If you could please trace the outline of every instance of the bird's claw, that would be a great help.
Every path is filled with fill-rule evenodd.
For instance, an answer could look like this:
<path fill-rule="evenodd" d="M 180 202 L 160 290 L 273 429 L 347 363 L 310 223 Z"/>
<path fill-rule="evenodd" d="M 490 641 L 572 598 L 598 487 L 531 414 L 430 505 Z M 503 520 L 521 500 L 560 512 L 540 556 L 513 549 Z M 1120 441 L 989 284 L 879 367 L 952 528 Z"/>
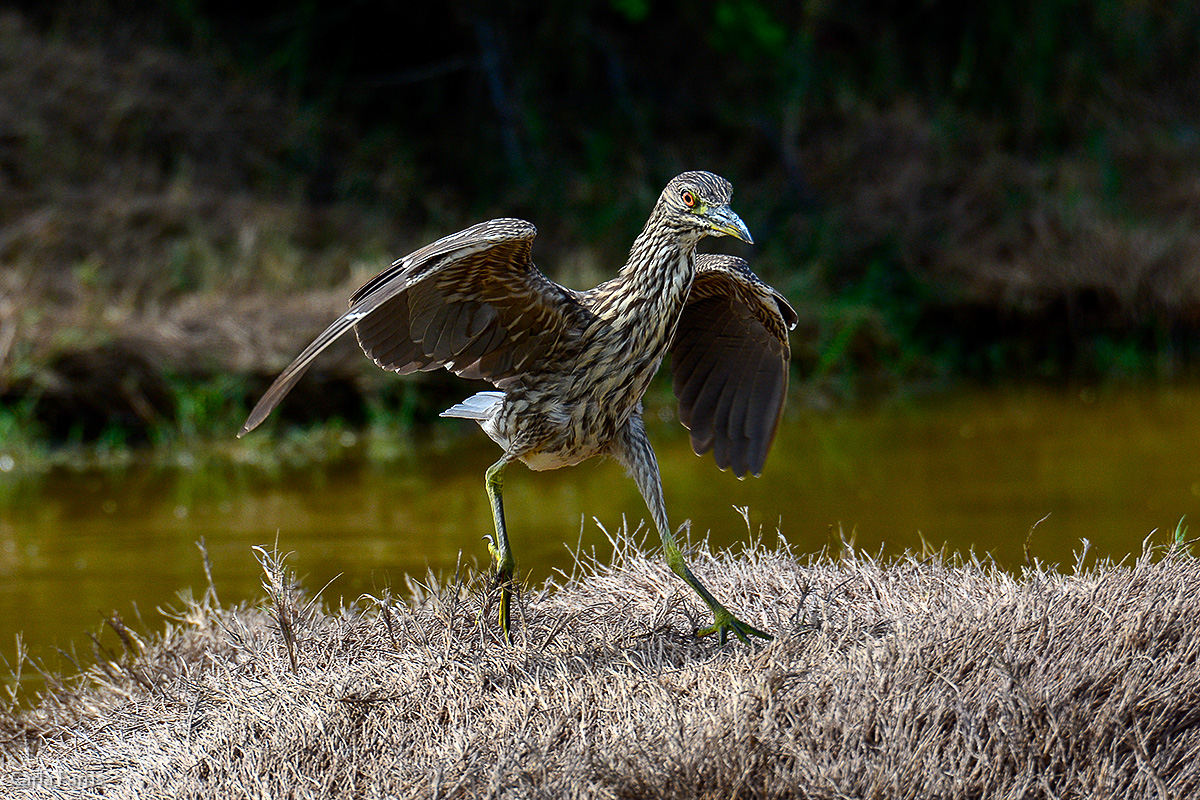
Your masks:
<path fill-rule="evenodd" d="M 492 583 L 492 589 L 500 588 L 500 595 L 498 619 L 505 643 L 511 645 L 512 641 L 510 630 L 510 618 L 511 598 L 513 591 L 512 566 L 506 567 L 492 535 L 487 534 L 480 538 L 486 542 L 496 568 Z"/>
<path fill-rule="evenodd" d="M 480 538 L 487 543 L 487 547 L 494 563 L 498 566 L 500 562 L 500 555 L 495 543 L 494 537 L 490 534 L 485 534 Z"/>
<path fill-rule="evenodd" d="M 714 624 L 697 632 L 697 636 L 706 636 L 714 633 L 718 633 L 720 645 L 724 645 L 731 631 L 739 640 L 746 644 L 750 643 L 750 635 L 768 641 L 773 640 L 773 636 L 737 619 L 732 613 L 723 608 L 714 609 Z"/>

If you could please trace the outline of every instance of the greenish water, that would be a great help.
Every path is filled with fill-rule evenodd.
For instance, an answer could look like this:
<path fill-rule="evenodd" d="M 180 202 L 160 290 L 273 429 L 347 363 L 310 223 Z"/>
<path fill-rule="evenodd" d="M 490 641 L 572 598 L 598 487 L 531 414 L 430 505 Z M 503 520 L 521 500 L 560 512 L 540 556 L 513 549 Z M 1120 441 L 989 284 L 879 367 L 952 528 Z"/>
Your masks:
<path fill-rule="evenodd" d="M 693 520 L 693 540 L 708 531 L 719 548 L 745 541 L 747 527 L 734 507 L 749 506 L 751 524 L 771 544 L 777 527 L 802 552 L 838 543 L 838 529 L 863 549 L 893 554 L 930 544 L 991 555 L 1005 568 L 1024 564 L 1023 544 L 1031 526 L 1044 518 L 1029 539 L 1032 556 L 1070 566 L 1085 537 L 1098 557 L 1137 554 L 1153 530 L 1157 544 L 1167 542 L 1181 518 L 1200 520 L 1200 387 L 1102 392 L 1007 391 L 889 402 L 879 407 L 825 413 L 797 410 L 786 420 L 763 477 L 739 481 L 691 453 L 683 430 L 671 422 L 652 426 L 672 523 Z M 403 587 L 403 575 L 453 571 L 460 552 L 467 561 L 487 558 L 480 536 L 492 529 L 482 475 L 499 452 L 481 433 L 466 426 L 448 449 L 383 463 L 372 462 L 350 447 L 340 459 L 299 468 L 268 468 L 226 457 L 172 467 L 133 464 L 115 471 L 66 470 L 27 475 L 0 450 L 0 654 L 12 661 L 18 631 L 34 656 L 60 667 L 55 648 L 91 649 L 85 634 L 115 609 L 136 631 L 138 612 L 152 631 L 162 625 L 156 609 L 177 603 L 176 593 L 188 587 L 202 593 L 206 581 L 195 541 L 206 538 L 220 599 L 226 603 L 260 596 L 260 574 L 250 546 L 278 544 L 307 585 L 332 600 Z M 607 540 L 593 518 L 610 530 L 642 521 L 646 511 L 632 482 L 611 462 L 595 461 L 573 468 L 538 474 L 516 465 L 506 473 L 506 509 L 519 568 L 537 581 L 569 566 L 576 542 L 607 556 Z"/>

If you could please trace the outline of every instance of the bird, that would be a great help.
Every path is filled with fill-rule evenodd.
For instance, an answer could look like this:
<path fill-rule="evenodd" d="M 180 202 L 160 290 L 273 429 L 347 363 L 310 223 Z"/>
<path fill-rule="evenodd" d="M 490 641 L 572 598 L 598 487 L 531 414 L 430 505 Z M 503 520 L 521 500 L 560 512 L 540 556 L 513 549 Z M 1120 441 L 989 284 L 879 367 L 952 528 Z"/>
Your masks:
<path fill-rule="evenodd" d="M 669 526 L 658 465 L 644 426 L 642 397 L 668 354 L 679 413 L 697 456 L 711 451 L 719 468 L 739 476 L 760 475 L 779 425 L 786 397 L 790 352 L 788 336 L 798 317 L 785 298 L 754 275 L 744 258 L 696 253 L 701 238 L 727 236 L 753 244 L 748 227 L 731 208 L 732 184 L 711 172 L 689 170 L 668 181 L 618 275 L 587 291 L 569 289 L 549 279 L 534 265 L 530 252 L 537 228 L 524 220 L 507 218 L 488 220 L 444 237 L 396 261 L 352 294 L 348 309 L 296 357 L 257 401 L 238 437 L 260 425 L 323 350 L 352 328 L 362 349 L 380 368 L 401 374 L 445 368 L 462 377 L 489 381 L 496 390 L 479 392 L 444 411 L 440 416 L 474 420 L 504 453 L 484 474 L 495 533 L 484 537 L 495 569 L 493 587 L 500 589 L 498 621 L 505 642 L 511 644 L 510 610 L 516 564 L 508 539 L 502 497 L 504 470 L 516 460 L 537 471 L 571 466 L 598 455 L 621 463 L 636 483 L 661 538 L 667 564 L 711 609 L 714 624 L 696 632 L 699 637 L 716 633 L 722 646 L 730 634 L 749 644 L 749 636 L 769 640 L 771 635 L 735 617 L 692 573 Z"/>

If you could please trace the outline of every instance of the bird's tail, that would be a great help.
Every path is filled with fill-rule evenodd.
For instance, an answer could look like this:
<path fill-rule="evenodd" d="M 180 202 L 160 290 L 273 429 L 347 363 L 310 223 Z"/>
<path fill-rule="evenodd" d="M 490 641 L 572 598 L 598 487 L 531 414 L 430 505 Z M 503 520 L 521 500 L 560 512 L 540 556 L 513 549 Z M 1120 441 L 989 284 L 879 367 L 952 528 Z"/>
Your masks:
<path fill-rule="evenodd" d="M 480 392 L 449 408 L 441 413 L 440 417 L 449 417 L 482 420 L 490 418 L 496 407 L 504 398 L 504 393 L 495 391 Z"/>

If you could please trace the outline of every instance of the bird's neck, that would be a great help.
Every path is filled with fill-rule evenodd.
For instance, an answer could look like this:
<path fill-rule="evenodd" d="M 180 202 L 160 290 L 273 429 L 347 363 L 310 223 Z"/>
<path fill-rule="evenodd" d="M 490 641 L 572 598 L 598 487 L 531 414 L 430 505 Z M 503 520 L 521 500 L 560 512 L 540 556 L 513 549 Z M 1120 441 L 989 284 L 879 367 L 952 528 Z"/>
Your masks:
<path fill-rule="evenodd" d="M 610 282 L 608 296 L 600 313 L 615 327 L 627 330 L 634 328 L 642 329 L 637 341 L 655 342 L 671 331 L 689 292 L 695 273 L 695 243 L 680 242 L 674 237 L 650 237 L 644 233 L 634 242 L 628 261 L 615 279 Z"/>
<path fill-rule="evenodd" d="M 627 263 L 616 277 L 593 290 L 592 298 L 595 321 L 583 341 L 576 374 L 584 378 L 577 383 L 580 392 L 601 397 L 605 417 L 622 423 L 640 400 L 669 347 L 695 274 L 695 242 L 680 237 L 653 218 L 635 241 Z"/>
<path fill-rule="evenodd" d="M 620 272 L 621 276 L 647 271 L 647 266 L 662 263 L 659 259 L 678 253 L 691 257 L 701 236 L 700 231 L 682 229 L 672 226 L 663 219 L 666 215 L 657 207 L 652 213 L 645 226 L 633 242 L 627 262 Z"/>

